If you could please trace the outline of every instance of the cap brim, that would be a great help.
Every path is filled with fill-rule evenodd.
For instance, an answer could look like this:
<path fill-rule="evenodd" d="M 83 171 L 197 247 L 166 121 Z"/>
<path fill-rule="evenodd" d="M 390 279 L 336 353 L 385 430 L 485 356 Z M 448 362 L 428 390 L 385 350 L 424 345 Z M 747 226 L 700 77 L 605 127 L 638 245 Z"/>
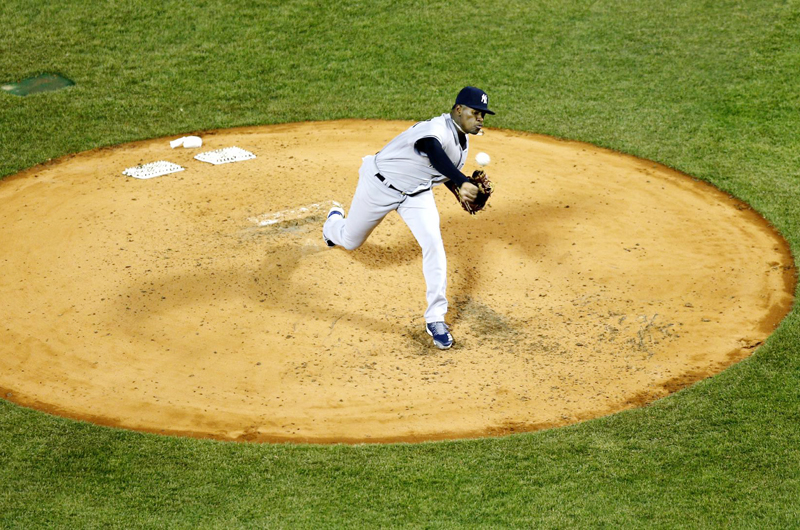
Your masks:
<path fill-rule="evenodd" d="M 485 107 L 470 106 L 470 105 L 463 104 L 463 105 L 478 111 L 484 112 L 491 115 L 495 115 L 495 112 L 492 111 Z"/>

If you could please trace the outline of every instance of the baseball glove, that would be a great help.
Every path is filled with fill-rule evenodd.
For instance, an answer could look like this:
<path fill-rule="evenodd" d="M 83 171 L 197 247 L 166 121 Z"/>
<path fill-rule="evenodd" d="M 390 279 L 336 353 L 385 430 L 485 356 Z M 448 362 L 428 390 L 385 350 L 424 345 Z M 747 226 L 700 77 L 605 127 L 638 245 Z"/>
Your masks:
<path fill-rule="evenodd" d="M 456 197 L 464 210 L 473 215 L 485 208 L 488 200 L 493 192 L 493 185 L 483 170 L 475 170 L 472 175 L 468 180 L 478 188 L 478 195 L 474 201 L 469 201 L 463 198 L 460 193 L 460 189 L 453 183 L 449 181 L 445 184 Z"/>

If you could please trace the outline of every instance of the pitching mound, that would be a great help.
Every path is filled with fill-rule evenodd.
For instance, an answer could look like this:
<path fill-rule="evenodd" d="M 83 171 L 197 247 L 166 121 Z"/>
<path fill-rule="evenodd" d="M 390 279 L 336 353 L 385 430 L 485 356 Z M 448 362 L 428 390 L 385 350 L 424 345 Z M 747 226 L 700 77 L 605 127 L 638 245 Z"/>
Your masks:
<path fill-rule="evenodd" d="M 0 244 L 4 274 L 0 275 L 0 395 L 14 402 L 64 416 L 130 429 L 232 440 L 319 442 L 411 441 L 496 435 L 568 424 L 647 403 L 719 371 L 752 353 L 790 309 L 794 284 L 793 263 L 785 242 L 754 212 L 737 200 L 661 165 L 584 144 L 495 129 L 472 139 L 471 155 L 488 151 L 496 192 L 487 211 L 474 218 L 462 212 L 444 186 L 435 189 L 448 256 L 450 321 L 457 345 L 445 352 L 434 349 L 424 329 L 425 293 L 420 252 L 410 232 L 396 214 L 390 215 L 361 249 L 351 252 L 324 246 L 320 230 L 332 200 L 349 206 L 362 156 L 373 153 L 410 124 L 401 122 L 335 121 L 205 132 L 202 149 L 169 148 L 170 137 L 79 153 L 0 181 Z M 161 160 L 181 165 L 186 170 L 144 181 L 122 175 L 124 168 Z M 193 159 L 197 153 L 233 146 L 255 153 L 255 159 L 217 166 Z"/>

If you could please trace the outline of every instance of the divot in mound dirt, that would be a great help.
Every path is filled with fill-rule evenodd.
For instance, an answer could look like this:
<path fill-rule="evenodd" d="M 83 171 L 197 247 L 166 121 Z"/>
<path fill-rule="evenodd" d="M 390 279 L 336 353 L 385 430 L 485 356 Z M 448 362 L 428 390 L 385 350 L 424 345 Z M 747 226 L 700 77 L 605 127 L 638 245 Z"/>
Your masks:
<path fill-rule="evenodd" d="M 473 218 L 464 213 L 443 186 L 435 190 L 448 258 L 450 325 L 457 343 L 448 351 L 434 349 L 424 329 L 425 292 L 419 248 L 401 219 L 392 213 L 354 253 L 325 246 L 320 229 L 333 200 L 349 207 L 362 155 L 374 153 L 410 123 L 348 120 L 235 129 L 202 134 L 204 151 L 239 145 L 257 158 L 216 167 L 193 159 L 196 149 L 170 149 L 168 137 L 72 155 L 0 181 L 0 238 L 5 273 L 0 277 L 0 387 L 6 399 L 53 413 L 123 428 L 231 440 L 318 442 L 416 441 L 497 435 L 568 424 L 646 403 L 715 373 L 754 352 L 790 309 L 795 278 L 787 245 L 756 213 L 718 190 L 658 164 L 579 143 L 496 129 L 471 140 L 471 156 L 483 150 L 493 158 L 488 170 L 497 187 L 488 210 Z M 124 177 L 122 169 L 164 159 L 186 170 L 145 181 Z"/>

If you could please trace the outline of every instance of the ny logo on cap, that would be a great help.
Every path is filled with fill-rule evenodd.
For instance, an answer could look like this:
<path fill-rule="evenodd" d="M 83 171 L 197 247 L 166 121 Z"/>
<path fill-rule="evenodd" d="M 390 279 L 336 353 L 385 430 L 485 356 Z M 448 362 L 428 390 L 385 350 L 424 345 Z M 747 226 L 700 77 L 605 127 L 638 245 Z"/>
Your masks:
<path fill-rule="evenodd" d="M 481 102 L 484 104 L 488 104 L 488 97 L 485 93 L 481 95 Z"/>

